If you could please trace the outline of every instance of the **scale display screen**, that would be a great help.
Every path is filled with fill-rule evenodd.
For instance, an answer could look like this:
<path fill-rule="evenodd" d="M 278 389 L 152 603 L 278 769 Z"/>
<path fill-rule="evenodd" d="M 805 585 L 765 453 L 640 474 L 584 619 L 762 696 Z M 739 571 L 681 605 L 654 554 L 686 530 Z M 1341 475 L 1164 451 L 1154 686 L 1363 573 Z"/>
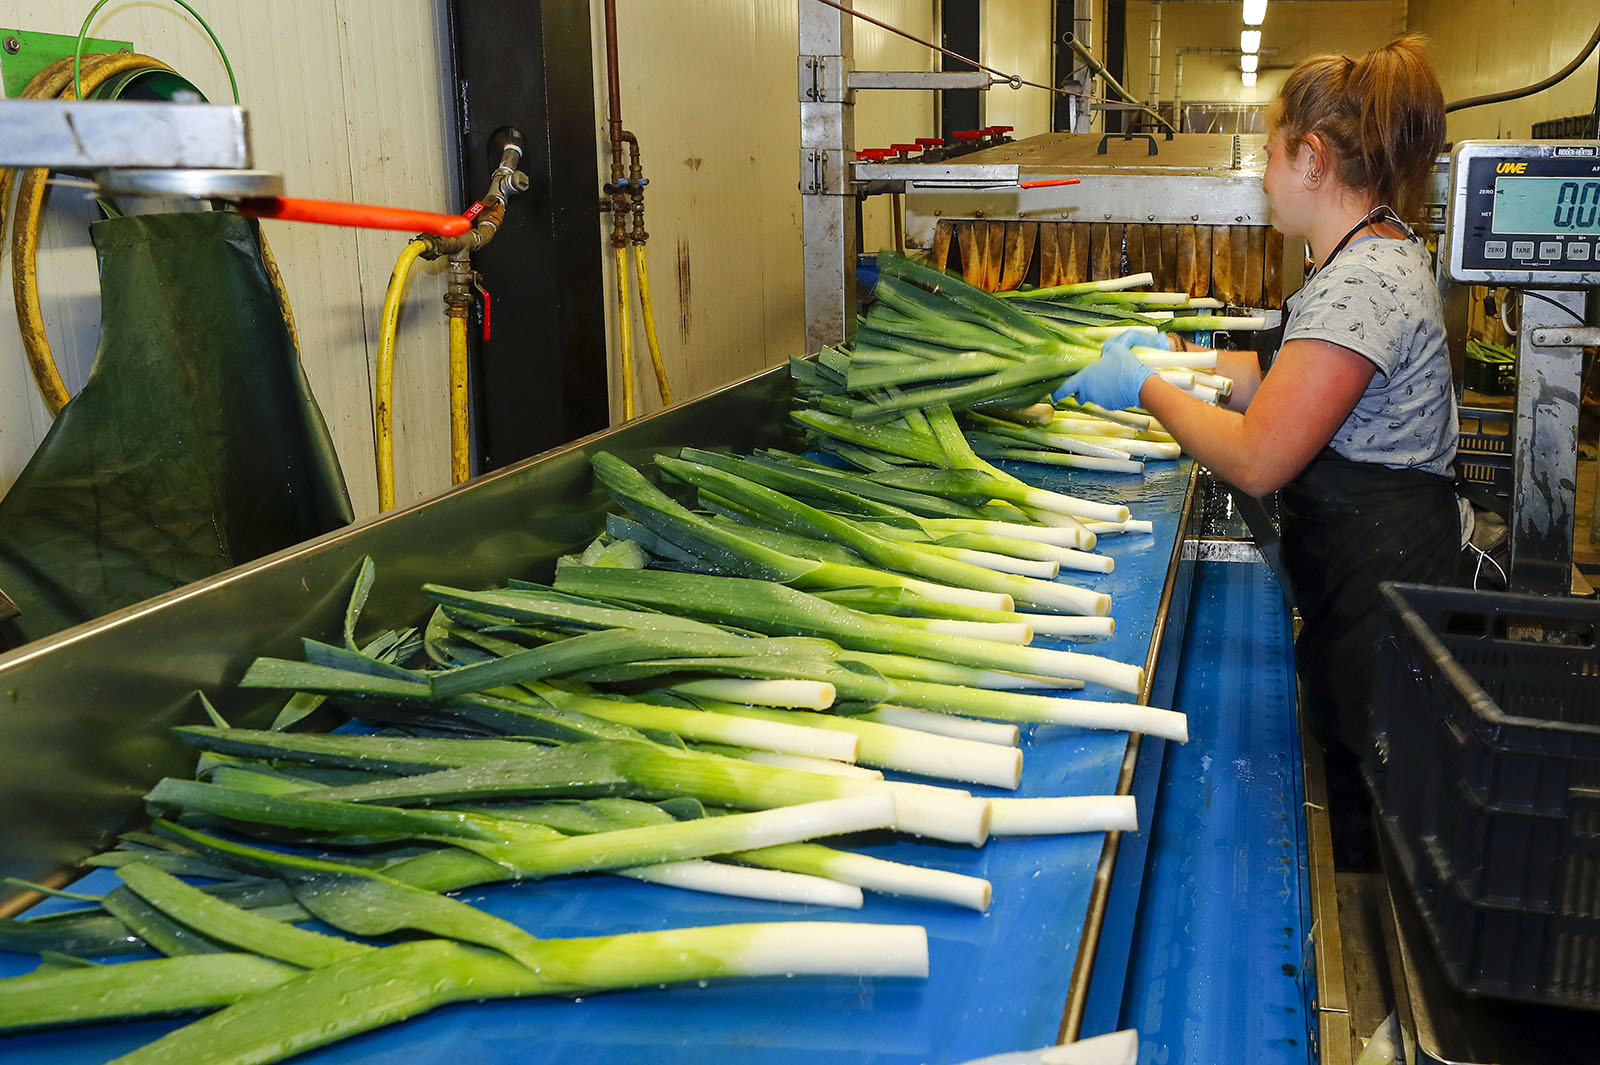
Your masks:
<path fill-rule="evenodd" d="M 1498 177 L 1495 182 L 1491 229 L 1495 234 L 1531 234 L 1535 235 L 1600 234 L 1600 177 L 1585 180 L 1563 177 Z"/>
<path fill-rule="evenodd" d="M 1600 141 L 1484 141 L 1460 141 L 1452 154 L 1446 221 L 1447 275 L 1457 282 L 1518 286 L 1588 287 L 1600 284 Z"/>

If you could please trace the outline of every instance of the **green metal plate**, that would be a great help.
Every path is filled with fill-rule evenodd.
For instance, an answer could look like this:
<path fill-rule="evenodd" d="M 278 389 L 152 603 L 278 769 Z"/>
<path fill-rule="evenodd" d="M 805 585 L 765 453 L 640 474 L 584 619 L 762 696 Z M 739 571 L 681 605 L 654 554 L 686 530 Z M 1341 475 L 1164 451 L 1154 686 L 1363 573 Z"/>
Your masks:
<path fill-rule="evenodd" d="M 0 82 L 6 98 L 17 98 L 31 79 L 43 69 L 59 59 L 72 56 L 76 48 L 77 36 L 0 27 Z M 133 42 L 93 38 L 85 38 L 84 54 L 133 51 Z"/>

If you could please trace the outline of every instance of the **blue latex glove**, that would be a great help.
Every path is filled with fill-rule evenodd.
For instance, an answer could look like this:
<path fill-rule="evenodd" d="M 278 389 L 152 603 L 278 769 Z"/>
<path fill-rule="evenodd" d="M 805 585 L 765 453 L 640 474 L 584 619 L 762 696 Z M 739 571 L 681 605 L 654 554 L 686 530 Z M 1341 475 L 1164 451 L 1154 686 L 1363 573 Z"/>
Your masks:
<path fill-rule="evenodd" d="M 1143 382 L 1155 372 L 1132 353 L 1133 347 L 1169 347 L 1170 339 L 1167 335 L 1148 329 L 1128 329 L 1103 343 L 1100 358 L 1078 373 L 1070 377 L 1053 393 L 1052 398 L 1058 401 L 1067 395 L 1075 395 L 1080 402 L 1095 404 L 1105 409 L 1116 410 L 1138 406 Z"/>

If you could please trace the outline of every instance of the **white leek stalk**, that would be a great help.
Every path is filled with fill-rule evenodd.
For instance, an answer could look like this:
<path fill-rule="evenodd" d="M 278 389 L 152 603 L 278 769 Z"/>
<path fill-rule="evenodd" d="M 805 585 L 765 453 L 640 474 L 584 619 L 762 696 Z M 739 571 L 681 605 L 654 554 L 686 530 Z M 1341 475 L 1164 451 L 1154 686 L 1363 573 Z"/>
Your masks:
<path fill-rule="evenodd" d="M 739 853 L 729 857 L 769 867 L 801 870 L 876 892 L 947 902 L 981 912 L 986 911 L 992 898 L 992 888 L 988 881 L 975 877 L 888 861 L 860 854 L 808 844 L 797 844 Z"/>
<path fill-rule="evenodd" d="M 995 836 L 1037 835 L 1108 831 L 1136 831 L 1138 827 L 1135 799 L 1131 796 L 1110 796 L 1023 798 L 996 798 L 990 800 L 992 812 L 991 834 Z"/>
<path fill-rule="evenodd" d="M 957 717 L 942 713 L 884 705 L 858 716 L 858 720 L 869 721 L 980 742 L 1008 746 L 1016 744 L 1021 733 L 1017 725 Z"/>
<path fill-rule="evenodd" d="M 766 706 L 816 710 L 827 709 L 834 704 L 836 693 L 833 685 L 825 682 L 782 679 L 706 678 L 674 685 L 669 689 L 687 695 L 700 695 L 722 700 Z"/>
<path fill-rule="evenodd" d="M 696 859 L 617 871 L 617 875 L 641 881 L 708 893 L 765 900 L 858 909 L 864 904 L 860 887 L 817 876 Z"/>

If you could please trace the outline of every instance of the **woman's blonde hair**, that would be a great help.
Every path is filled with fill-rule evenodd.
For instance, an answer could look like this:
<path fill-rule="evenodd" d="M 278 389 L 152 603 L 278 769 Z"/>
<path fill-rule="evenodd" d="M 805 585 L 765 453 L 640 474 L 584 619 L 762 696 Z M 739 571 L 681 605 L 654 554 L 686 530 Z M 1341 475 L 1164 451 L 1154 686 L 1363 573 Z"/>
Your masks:
<path fill-rule="evenodd" d="M 1337 180 L 1354 191 L 1374 193 L 1379 203 L 1387 203 L 1404 217 L 1411 218 L 1420 203 L 1423 186 L 1445 138 L 1444 98 L 1436 75 L 1424 52 L 1425 38 L 1411 33 L 1356 59 L 1341 55 L 1320 55 L 1303 60 L 1287 76 L 1269 112 L 1269 128 L 1281 135 L 1286 149 L 1296 152 L 1309 133 L 1316 133 L 1327 147 Z"/>

